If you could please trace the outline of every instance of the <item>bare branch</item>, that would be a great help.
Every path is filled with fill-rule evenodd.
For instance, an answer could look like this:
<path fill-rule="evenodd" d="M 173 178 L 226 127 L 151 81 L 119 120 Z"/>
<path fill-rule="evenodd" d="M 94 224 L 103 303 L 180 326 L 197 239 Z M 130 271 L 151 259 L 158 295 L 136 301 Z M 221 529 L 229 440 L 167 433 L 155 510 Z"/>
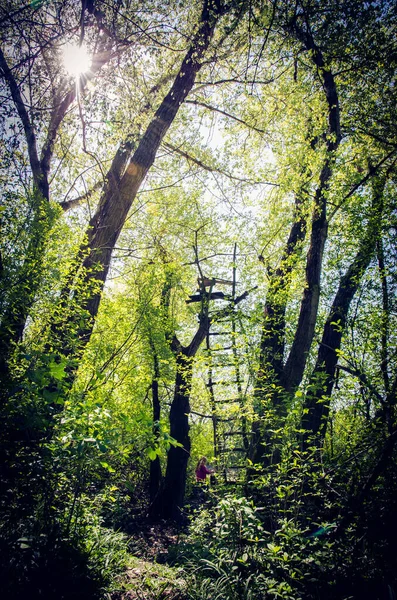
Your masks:
<path fill-rule="evenodd" d="M 278 187 L 280 185 L 272 182 L 262 181 L 254 181 L 244 178 L 240 178 L 233 175 L 221 169 L 207 164 L 178 147 L 168 142 L 163 142 L 163 146 L 185 158 L 189 161 L 192 162 L 204 170 L 211 173 L 218 173 L 229 178 L 230 179 L 244 183 L 250 184 L 261 185 L 269 185 L 274 187 Z"/>
<path fill-rule="evenodd" d="M 186 103 L 195 105 L 203 107 L 213 112 L 217 112 L 225 116 L 242 124 L 246 127 L 259 133 L 265 134 L 266 131 L 256 127 L 239 118 L 236 116 L 229 113 L 218 108 L 203 102 L 195 100 L 186 100 Z"/>
<path fill-rule="evenodd" d="M 85 193 L 75 198 L 68 200 L 66 200 L 60 203 L 59 204 L 65 213 L 66 212 L 73 208 L 80 205 L 85 201 L 91 198 L 92 195 L 103 186 L 103 180 L 99 180 L 94 184 L 92 188 Z"/>
<path fill-rule="evenodd" d="M 197 81 L 197 86 L 200 86 L 193 91 L 197 91 L 201 87 L 223 85 L 226 83 L 234 83 L 240 85 L 249 85 L 254 84 L 263 85 L 267 85 L 274 82 L 275 78 L 273 77 L 267 80 L 253 80 L 245 79 L 227 78 L 219 80 L 213 81 Z"/>

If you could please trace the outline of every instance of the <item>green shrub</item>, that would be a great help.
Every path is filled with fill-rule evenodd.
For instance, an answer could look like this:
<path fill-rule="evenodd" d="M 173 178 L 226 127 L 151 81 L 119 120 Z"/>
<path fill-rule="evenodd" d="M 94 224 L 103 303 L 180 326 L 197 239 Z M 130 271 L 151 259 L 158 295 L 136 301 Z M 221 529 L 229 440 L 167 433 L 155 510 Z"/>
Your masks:
<path fill-rule="evenodd" d="M 328 539 L 308 539 L 292 520 L 282 519 L 279 528 L 273 534 L 265 530 L 260 516 L 262 511 L 249 500 L 228 495 L 221 500 L 215 509 L 204 509 L 196 514 L 186 543 L 194 548 L 195 557 L 191 556 L 186 565 L 189 575 L 188 598 L 192 600 L 216 599 L 223 600 L 247 600 L 274 599 L 297 600 L 310 597 L 306 594 L 320 582 L 325 571 L 331 568 L 330 559 L 333 555 L 333 542 Z"/>

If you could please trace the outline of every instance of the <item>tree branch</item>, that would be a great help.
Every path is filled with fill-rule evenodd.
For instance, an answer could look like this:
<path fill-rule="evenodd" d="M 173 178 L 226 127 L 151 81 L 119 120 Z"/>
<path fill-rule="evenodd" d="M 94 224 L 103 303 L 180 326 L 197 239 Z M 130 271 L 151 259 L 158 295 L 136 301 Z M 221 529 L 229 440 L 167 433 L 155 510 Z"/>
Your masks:
<path fill-rule="evenodd" d="M 68 78 L 65 78 L 60 84 L 58 93 L 55 98 L 55 105 L 52 112 L 46 138 L 41 153 L 40 162 L 43 173 L 49 174 L 50 164 L 53 153 L 54 146 L 58 131 L 67 111 L 77 96 L 77 84 L 67 92 L 62 101 L 58 105 L 57 98 L 64 88 Z M 108 50 L 97 54 L 93 58 L 91 67 L 87 74 L 81 76 L 78 84 L 80 88 L 80 93 L 84 90 L 86 86 L 95 76 L 106 63 L 119 54 L 119 51 L 113 52 Z"/>
<path fill-rule="evenodd" d="M 209 0 L 205 0 L 202 11 L 198 29 L 192 40 L 191 45 L 174 80 L 170 90 L 161 103 L 140 141 L 117 188 L 113 190 L 110 186 L 101 199 L 95 215 L 91 219 L 87 233 L 88 246 L 91 251 L 83 265 L 86 269 L 88 279 L 93 278 L 100 282 L 97 294 L 88 301 L 87 309 L 93 318 L 98 311 L 102 288 L 108 272 L 113 248 L 117 240 L 128 214 L 130 208 L 142 183 L 154 161 L 158 149 L 165 135 L 172 123 L 181 105 L 192 88 L 197 74 L 201 68 L 204 55 L 211 41 L 216 23 L 223 10 L 219 7 L 215 6 Z"/>
<path fill-rule="evenodd" d="M 48 188 L 43 181 L 43 176 L 38 156 L 36 136 L 22 97 L 21 93 L 14 77 L 2 51 L 0 47 L 0 66 L 3 76 L 7 83 L 13 100 L 24 129 L 28 150 L 29 159 L 32 171 L 34 183 L 37 188 L 44 196 L 47 200 L 49 197 Z"/>
<path fill-rule="evenodd" d="M 64 212 L 70 211 L 69 210 L 78 206 L 88 199 L 97 191 L 103 187 L 103 181 L 99 180 L 94 184 L 92 188 L 85 193 L 75 198 L 69 200 L 65 200 L 58 205 L 63 209 Z"/>
<path fill-rule="evenodd" d="M 186 103 L 194 105 L 203 107 L 213 112 L 217 112 L 225 116 L 242 124 L 248 128 L 255 131 L 259 133 L 265 134 L 266 131 L 256 127 L 239 118 L 236 116 L 229 113 L 218 108 L 203 102 L 195 100 L 186 100 Z"/>
<path fill-rule="evenodd" d="M 342 365 L 338 363 L 337 368 L 350 374 L 358 378 L 368 389 L 377 399 L 383 406 L 384 402 L 384 399 L 380 393 L 376 389 L 368 380 L 367 376 L 362 372 L 356 369 Z"/>
<path fill-rule="evenodd" d="M 351 188 L 349 192 L 345 195 L 341 201 L 334 209 L 329 216 L 329 221 L 334 217 L 336 213 L 341 207 L 345 202 L 348 199 L 363 185 L 377 173 L 387 160 L 397 153 L 397 149 L 393 149 L 392 151 L 383 158 L 375 165 L 371 165 L 369 169 L 367 174 L 356 184 Z"/>
<path fill-rule="evenodd" d="M 385 183 L 385 176 L 381 179 L 376 181 L 367 229 L 354 259 L 343 277 L 342 277 L 323 330 L 322 340 L 318 352 L 317 360 L 310 379 L 309 391 L 306 398 L 302 426 L 306 431 L 316 435 L 320 432 L 320 437 L 324 440 L 329 412 L 329 402 L 334 386 L 338 356 L 351 302 L 360 284 L 362 278 L 373 256 L 379 235 L 379 231 L 383 209 L 383 194 Z"/>
<path fill-rule="evenodd" d="M 203 162 L 199 159 L 193 156 L 184 150 L 168 142 L 163 142 L 163 146 L 185 158 L 189 161 L 192 162 L 204 170 L 211 173 L 218 173 L 227 177 L 232 180 L 238 181 L 244 183 L 259 185 L 268 185 L 276 187 L 279 187 L 279 184 L 274 183 L 265 181 L 254 181 L 244 178 L 240 178 L 229 173 L 219 168 L 211 166 Z"/>

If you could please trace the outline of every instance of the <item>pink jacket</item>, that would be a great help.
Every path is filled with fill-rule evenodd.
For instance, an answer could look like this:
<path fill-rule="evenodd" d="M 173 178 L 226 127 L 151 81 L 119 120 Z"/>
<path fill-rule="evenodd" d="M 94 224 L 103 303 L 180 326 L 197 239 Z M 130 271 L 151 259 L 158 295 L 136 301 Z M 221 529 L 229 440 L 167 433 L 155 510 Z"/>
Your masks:
<path fill-rule="evenodd" d="M 201 464 L 199 468 L 196 471 L 196 480 L 199 481 L 203 481 L 206 479 L 206 475 L 209 474 L 211 474 L 213 471 L 209 469 L 203 464 Z"/>

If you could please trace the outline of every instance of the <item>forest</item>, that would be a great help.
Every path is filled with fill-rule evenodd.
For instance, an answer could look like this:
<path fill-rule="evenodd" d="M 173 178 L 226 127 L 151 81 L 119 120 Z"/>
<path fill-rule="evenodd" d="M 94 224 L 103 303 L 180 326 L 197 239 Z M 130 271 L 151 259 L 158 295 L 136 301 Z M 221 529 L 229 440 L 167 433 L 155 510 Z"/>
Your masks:
<path fill-rule="evenodd" d="M 386 0 L 0 0 L 0 419 L 0 595 L 8 600 L 397 600 L 397 2 Z"/>

